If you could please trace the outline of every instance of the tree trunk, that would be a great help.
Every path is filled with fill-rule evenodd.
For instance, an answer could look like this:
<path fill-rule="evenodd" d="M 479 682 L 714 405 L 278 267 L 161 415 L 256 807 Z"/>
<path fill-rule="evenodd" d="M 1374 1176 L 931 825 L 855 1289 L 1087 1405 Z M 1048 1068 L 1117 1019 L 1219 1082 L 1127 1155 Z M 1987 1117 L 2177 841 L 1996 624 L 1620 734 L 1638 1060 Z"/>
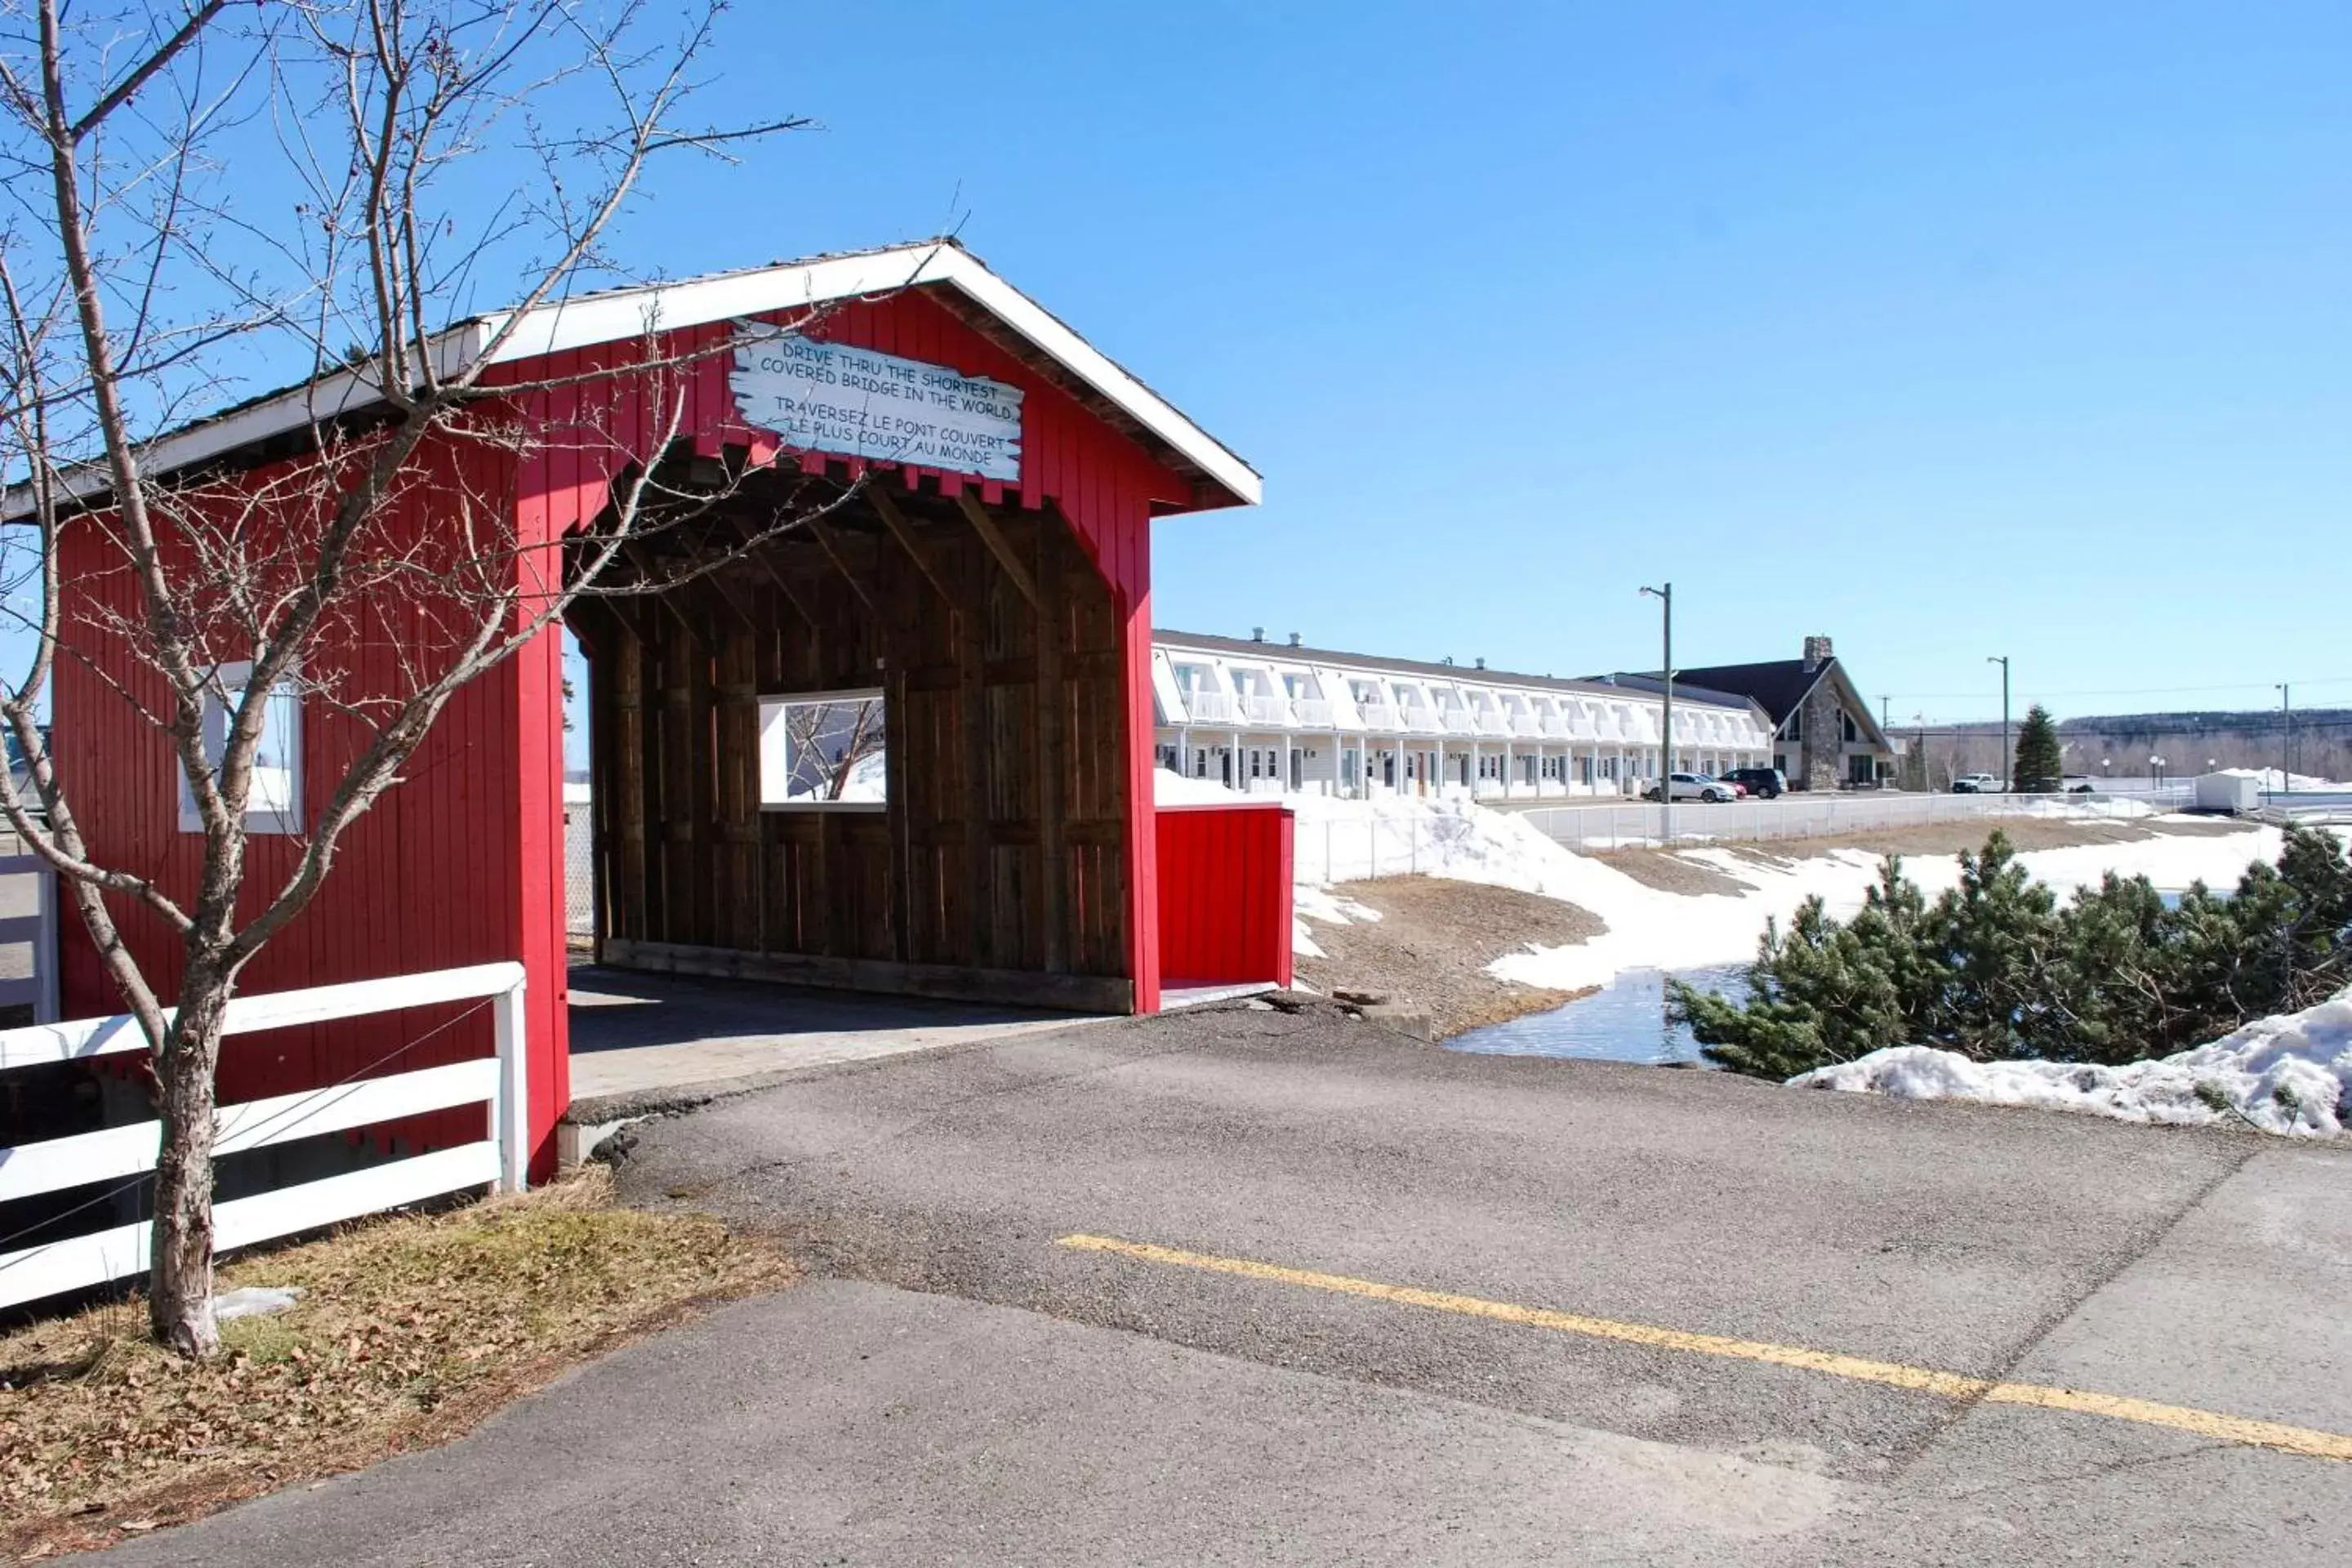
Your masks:
<path fill-rule="evenodd" d="M 157 1073 L 162 1142 L 155 1175 L 149 1301 L 151 1330 L 159 1342 L 182 1355 L 200 1359 L 215 1354 L 220 1343 L 214 1311 L 214 1149 L 215 1131 L 215 1073 L 229 981 L 213 978 L 213 964 L 192 965 Z"/>

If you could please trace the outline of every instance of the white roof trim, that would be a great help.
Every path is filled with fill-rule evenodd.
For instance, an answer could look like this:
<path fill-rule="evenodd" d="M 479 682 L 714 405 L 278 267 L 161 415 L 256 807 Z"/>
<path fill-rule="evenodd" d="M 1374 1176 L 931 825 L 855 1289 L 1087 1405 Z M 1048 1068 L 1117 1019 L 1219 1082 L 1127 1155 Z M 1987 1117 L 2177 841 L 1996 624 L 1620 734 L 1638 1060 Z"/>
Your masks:
<path fill-rule="evenodd" d="M 810 306 L 932 283 L 951 285 L 1175 449 L 1245 505 L 1262 500 L 1263 480 L 1245 462 L 1046 310 L 954 244 L 928 242 L 671 283 L 614 290 L 540 306 L 522 316 L 490 361 L 499 363 L 761 312 Z M 378 401 L 364 378 L 341 372 L 165 437 L 146 448 L 144 463 L 158 474 L 181 468 Z M 430 345 L 444 368 L 471 362 L 510 317 L 494 312 L 436 335 Z M 71 476 L 76 495 L 103 490 L 109 482 L 102 464 Z"/>

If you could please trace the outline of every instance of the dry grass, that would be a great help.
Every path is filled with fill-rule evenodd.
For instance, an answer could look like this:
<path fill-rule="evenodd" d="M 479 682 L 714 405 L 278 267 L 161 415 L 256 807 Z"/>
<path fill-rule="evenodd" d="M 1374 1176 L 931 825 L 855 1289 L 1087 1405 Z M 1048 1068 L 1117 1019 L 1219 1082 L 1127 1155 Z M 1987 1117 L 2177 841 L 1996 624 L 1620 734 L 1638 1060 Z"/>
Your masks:
<path fill-rule="evenodd" d="M 1678 853 L 1653 847 L 1640 847 L 1594 852 L 1590 856 L 1654 889 L 1691 896 L 1718 894 L 1737 896 L 1753 889 L 1750 886 L 1704 862 L 1690 859 Z"/>
<path fill-rule="evenodd" d="M 1328 957 L 1297 961 L 1297 974 L 1322 992 L 1340 987 L 1391 994 L 1428 1006 L 1437 1038 L 1447 1038 L 1475 1026 L 1558 1006 L 1580 994 L 1512 984 L 1485 973 L 1486 963 L 1532 944 L 1560 946 L 1586 941 L 1605 928 L 1596 915 L 1563 901 L 1517 890 L 1424 876 L 1405 876 L 1342 884 L 1335 891 L 1380 911 L 1380 921 L 1340 926 L 1313 921 L 1308 931 Z"/>
<path fill-rule="evenodd" d="M 184 1363 L 142 1339 L 143 1302 L 110 1305 L 0 1336 L 0 1549 L 26 1563 L 195 1517 L 228 1502 L 457 1437 L 499 1406 L 584 1358 L 677 1318 L 696 1304 L 785 1284 L 791 1268 L 776 1252 L 702 1215 L 654 1215 L 613 1206 L 608 1174 L 599 1169 L 537 1193 L 434 1215 L 384 1219 L 226 1268 L 222 1284 L 301 1285 L 308 1293 L 290 1311 L 223 1324 L 224 1354 L 205 1364 Z"/>
<path fill-rule="evenodd" d="M 1721 846 L 1784 859 L 1822 854 L 1832 849 L 1851 848 L 1874 855 L 1946 855 L 1979 850 L 1993 830 L 2000 829 L 2020 851 L 2139 841 L 2167 836 L 2211 836 L 2255 830 L 2251 823 L 2133 819 L 2011 817 L 1927 823 L 1816 838 L 1769 841 L 1757 846 Z"/>

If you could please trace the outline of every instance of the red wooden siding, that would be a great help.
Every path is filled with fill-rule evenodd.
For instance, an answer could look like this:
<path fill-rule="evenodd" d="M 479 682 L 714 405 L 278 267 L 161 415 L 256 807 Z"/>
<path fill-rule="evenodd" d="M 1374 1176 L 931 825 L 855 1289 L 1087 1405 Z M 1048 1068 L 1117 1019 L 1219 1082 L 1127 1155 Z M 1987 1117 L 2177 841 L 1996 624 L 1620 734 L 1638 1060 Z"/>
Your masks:
<path fill-rule="evenodd" d="M 395 786 L 349 834 L 333 870 L 310 909 L 247 967 L 241 987 L 253 993 L 519 957 L 528 965 L 532 1125 L 543 1172 L 568 1096 L 559 637 L 554 626 L 454 699 Z M 944 490 L 976 483 L 988 501 L 1061 511 L 1109 589 L 1125 643 L 1125 754 L 1101 759 L 1125 806 L 1129 957 L 1139 1011 L 1159 1006 L 1162 908 L 1151 793 L 1150 518 L 1193 503 L 1190 486 L 1132 441 L 929 296 L 912 292 L 828 309 L 803 323 L 811 334 L 945 365 L 1019 386 L 1025 394 L 1021 479 L 1003 484 L 934 473 Z M 706 453 L 740 445 L 765 460 L 776 443 L 737 419 L 723 352 L 665 371 L 640 370 L 514 399 L 543 443 L 520 465 L 493 447 L 439 441 L 422 454 L 389 528 L 431 549 L 457 504 L 513 506 L 523 587 L 553 581 L 561 540 L 606 504 L 611 477 L 654 447 L 673 406 L 684 413 L 677 428 Z M 68 525 L 61 539 L 69 655 L 58 661 L 54 708 L 59 772 L 100 859 L 137 870 L 184 900 L 195 887 L 200 837 L 178 832 L 175 764 L 161 737 L 133 708 L 162 704 L 161 681 L 116 639 L 103 617 L 139 616 L 124 558 L 95 518 Z M 230 1042 L 221 1086 L 228 1101 L 487 1054 L 488 1017 L 448 1006 Z M 353 690 L 392 691 L 403 682 L 398 654 L 431 645 L 430 616 L 394 602 L 352 616 L 323 658 Z M 362 743 L 361 725 L 317 701 L 304 703 L 302 774 L 309 817 Z M 117 1011 L 120 1005 L 79 922 L 67 919 L 62 967 L 63 1004 L 76 1016 Z M 499 379 L 510 385 L 635 363 L 647 345 L 631 341 L 506 366 Z M 116 912 L 147 975 L 167 992 L 179 975 L 178 945 L 160 923 L 122 904 Z M 281 882 L 298 850 L 290 838 L 255 837 L 247 890 L 257 900 Z M 660 336 L 651 349 L 665 356 L 723 344 L 731 328 L 723 322 Z M 478 1137 L 470 1112 L 402 1130 L 425 1143 Z M 798 460 L 812 471 L 844 461 L 812 454 Z M 908 468 L 889 481 L 915 486 L 923 475 Z M 257 486 L 272 469 L 225 482 Z"/>
<path fill-rule="evenodd" d="M 1270 981 L 1286 987 L 1292 979 L 1294 816 L 1288 809 L 1273 805 L 1165 807 L 1156 812 L 1159 857 L 1158 902 L 1161 974 L 1170 982 L 1235 984 Z"/>
<path fill-rule="evenodd" d="M 346 835 L 332 870 L 307 912 L 257 954 L 239 980 L 253 994 L 519 957 L 526 925 L 523 824 L 513 784 L 524 768 L 519 712 L 525 663 L 508 663 L 459 691 L 383 800 Z M 63 529 L 58 548 L 68 596 L 55 698 L 55 749 L 61 777 L 100 859 L 146 874 L 186 908 L 198 880 L 202 838 L 178 830 L 177 766 L 161 735 L 131 705 L 164 706 L 163 682 L 99 617 L 140 618 L 135 584 L 100 519 L 81 519 Z M 232 1039 L 225 1047 L 219 1083 L 226 1102 L 486 1056 L 493 1037 L 486 1007 L 453 1005 Z M 306 673 L 348 701 L 403 688 L 397 649 L 430 663 L 436 639 L 424 629 L 427 606 L 384 600 L 344 620 L 340 636 Z M 301 770 L 306 816 L 314 820 L 333 782 L 364 744 L 362 723 L 324 701 L 303 703 Z M 121 1007 L 80 921 L 68 910 L 60 923 L 61 1001 L 69 1016 L 102 1016 Z M 550 1135 L 562 1085 L 561 1037 L 543 1028 L 562 977 L 533 969 L 535 1127 Z M 169 1000 L 183 967 L 179 943 L 156 918 L 119 899 L 114 913 L 148 980 Z M 446 447 L 422 454 L 418 468 L 433 478 L 407 492 L 386 522 L 394 544 L 431 535 L 435 500 L 462 458 Z M 240 918 L 251 918 L 295 867 L 300 845 L 288 836 L 253 836 Z M 384 1135 L 425 1146 L 480 1138 L 480 1113 L 457 1110 L 400 1125 Z"/>

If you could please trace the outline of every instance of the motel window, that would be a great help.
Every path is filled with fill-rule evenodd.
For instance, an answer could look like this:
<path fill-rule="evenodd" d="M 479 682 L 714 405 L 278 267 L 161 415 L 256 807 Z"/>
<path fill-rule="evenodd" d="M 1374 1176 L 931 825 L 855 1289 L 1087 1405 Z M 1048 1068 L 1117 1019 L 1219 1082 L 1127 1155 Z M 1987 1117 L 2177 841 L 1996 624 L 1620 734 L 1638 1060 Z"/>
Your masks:
<path fill-rule="evenodd" d="M 293 834 L 301 827 L 301 709 L 298 683 L 287 676 L 271 690 L 263 707 L 261 737 L 255 752 L 247 799 L 246 828 L 248 833 Z M 204 699 L 202 720 L 203 753 L 216 776 L 226 753 L 231 716 L 243 700 L 252 670 L 249 660 L 218 666 Z M 203 830 L 193 791 L 183 773 L 179 783 L 179 828 L 185 833 Z"/>
<path fill-rule="evenodd" d="M 880 807 L 887 800 L 885 702 L 879 690 L 765 697 L 760 700 L 761 805 L 766 808 Z"/>

